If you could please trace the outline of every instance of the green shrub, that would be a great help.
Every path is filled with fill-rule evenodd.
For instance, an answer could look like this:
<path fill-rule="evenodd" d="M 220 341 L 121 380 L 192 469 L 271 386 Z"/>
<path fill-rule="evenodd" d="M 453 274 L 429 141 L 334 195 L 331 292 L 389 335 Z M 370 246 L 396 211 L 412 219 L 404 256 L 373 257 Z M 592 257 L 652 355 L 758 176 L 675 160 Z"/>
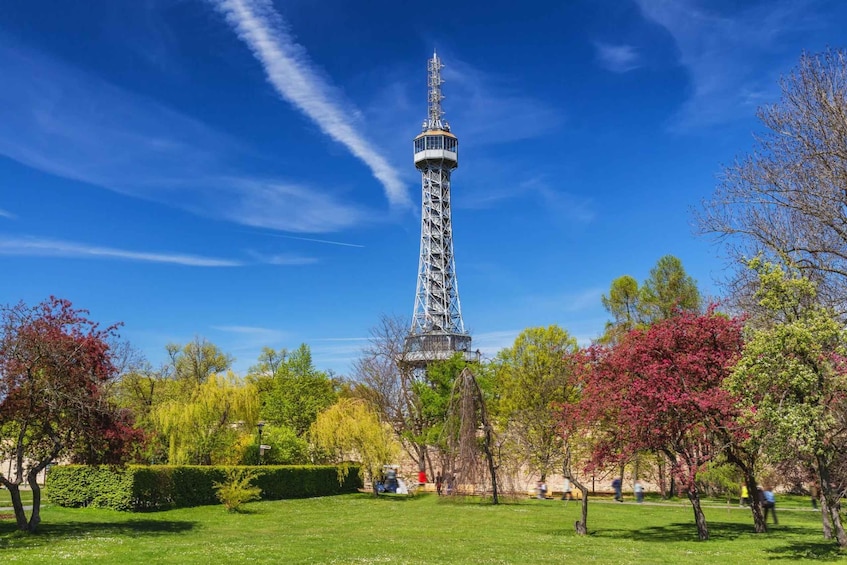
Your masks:
<path fill-rule="evenodd" d="M 217 497 L 224 506 L 231 512 L 238 512 L 243 504 L 252 501 L 260 499 L 261 488 L 251 485 L 251 482 L 257 478 L 257 472 L 243 468 L 232 468 L 227 471 L 227 477 L 225 482 L 213 482 Z"/>
<path fill-rule="evenodd" d="M 124 467 L 69 465 L 52 467 L 47 478 L 49 499 L 60 506 L 80 507 L 84 506 L 105 507 L 121 510 L 144 511 L 214 504 L 220 503 L 214 483 L 225 483 L 229 469 L 239 469 L 255 473 L 254 485 L 261 490 L 261 499 L 268 500 L 314 497 L 353 492 L 362 487 L 357 468 L 352 469 L 343 482 L 339 482 L 338 468 L 334 466 L 264 466 L 242 467 L 204 466 L 130 466 Z"/>

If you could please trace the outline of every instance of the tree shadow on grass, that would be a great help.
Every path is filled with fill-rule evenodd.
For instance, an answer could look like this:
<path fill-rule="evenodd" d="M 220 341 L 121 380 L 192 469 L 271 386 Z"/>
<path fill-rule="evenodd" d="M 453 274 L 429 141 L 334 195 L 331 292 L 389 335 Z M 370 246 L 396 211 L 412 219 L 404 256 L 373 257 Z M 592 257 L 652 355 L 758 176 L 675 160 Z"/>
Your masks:
<path fill-rule="evenodd" d="M 422 499 L 424 496 L 419 495 L 395 494 L 391 493 L 381 493 L 376 496 L 370 495 L 370 499 L 373 500 L 385 503 L 407 503 Z"/>
<path fill-rule="evenodd" d="M 813 560 L 820 561 L 841 561 L 847 556 L 847 552 L 841 550 L 835 541 L 822 540 L 813 542 L 790 542 L 784 545 L 773 548 L 765 549 L 764 552 L 770 555 L 769 559 L 776 560 L 805 561 Z"/>
<path fill-rule="evenodd" d="M 638 529 L 612 529 L 608 528 L 590 533 L 598 537 L 608 537 L 638 541 L 663 543 L 685 541 L 698 541 L 696 525 L 692 522 L 680 522 L 658 526 L 646 527 Z M 808 534 L 810 530 L 806 527 L 782 525 L 771 527 L 768 534 L 756 534 L 753 524 L 743 524 L 732 522 L 708 521 L 709 540 L 732 541 L 742 537 L 752 538 L 758 535 L 778 535 L 782 534 L 801 535 Z"/>
<path fill-rule="evenodd" d="M 667 543 L 672 542 L 698 541 L 696 526 L 690 522 L 680 522 L 661 526 L 646 527 L 637 530 L 625 529 L 606 529 L 589 532 L 591 536 L 599 538 L 627 539 L 635 541 Z M 818 541 L 787 541 L 782 545 L 762 550 L 770 560 L 794 560 L 840 561 L 847 556 L 847 552 L 841 550 L 835 542 L 822 539 Z M 810 533 L 810 527 L 781 525 L 769 526 L 769 532 L 765 534 L 756 534 L 753 524 L 710 521 L 708 524 L 710 541 L 733 541 L 739 538 L 753 539 L 757 536 L 804 536 Z M 556 530 L 556 534 L 563 534 L 568 530 Z"/>
<path fill-rule="evenodd" d="M 35 534 L 18 533 L 15 521 L 0 522 L 0 550 L 8 547 L 12 536 L 19 536 L 18 540 L 25 539 L 33 545 L 45 545 L 58 539 L 69 538 L 78 538 L 82 536 L 103 536 L 116 535 L 137 537 L 184 533 L 192 530 L 197 526 L 197 522 L 178 520 L 163 520 L 132 519 L 115 523 L 103 522 L 78 521 L 62 523 L 42 523 Z"/>

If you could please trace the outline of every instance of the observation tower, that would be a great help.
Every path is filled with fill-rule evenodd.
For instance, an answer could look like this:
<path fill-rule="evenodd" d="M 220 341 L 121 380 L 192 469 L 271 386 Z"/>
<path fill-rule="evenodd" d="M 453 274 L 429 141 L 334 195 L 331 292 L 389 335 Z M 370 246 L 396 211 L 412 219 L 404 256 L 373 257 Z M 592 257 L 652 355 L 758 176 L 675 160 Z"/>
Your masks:
<path fill-rule="evenodd" d="M 467 360 L 477 360 L 478 354 L 471 354 L 471 337 L 465 330 L 462 318 L 454 258 L 450 196 L 451 173 L 458 167 L 458 139 L 450 130 L 449 124 L 443 120 L 441 78 L 442 63 L 435 52 L 428 62 L 428 118 L 423 122 L 422 131 L 414 140 L 414 162 L 422 177 L 422 203 L 420 256 L 414 312 L 410 331 L 405 340 L 404 363 L 418 369 L 425 368 L 429 363 L 450 358 L 457 352 L 462 352 Z"/>

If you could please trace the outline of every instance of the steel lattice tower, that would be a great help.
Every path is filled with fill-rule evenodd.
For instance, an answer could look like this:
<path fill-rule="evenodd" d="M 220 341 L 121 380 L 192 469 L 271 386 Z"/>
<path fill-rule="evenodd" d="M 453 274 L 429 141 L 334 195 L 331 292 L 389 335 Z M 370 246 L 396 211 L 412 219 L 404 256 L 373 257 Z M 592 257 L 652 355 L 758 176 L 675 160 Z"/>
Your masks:
<path fill-rule="evenodd" d="M 467 359 L 471 360 L 471 336 L 465 332 L 461 312 L 454 256 L 450 196 L 451 172 L 458 167 L 458 140 L 450 131 L 450 126 L 443 118 L 441 84 L 441 70 L 443 66 L 436 53 L 428 62 L 428 118 L 423 124 L 422 133 L 414 139 L 414 163 L 422 175 L 422 207 L 420 256 L 414 312 L 410 332 L 405 341 L 404 362 L 417 367 L 425 367 L 429 362 L 447 359 L 457 352 L 464 352 Z"/>

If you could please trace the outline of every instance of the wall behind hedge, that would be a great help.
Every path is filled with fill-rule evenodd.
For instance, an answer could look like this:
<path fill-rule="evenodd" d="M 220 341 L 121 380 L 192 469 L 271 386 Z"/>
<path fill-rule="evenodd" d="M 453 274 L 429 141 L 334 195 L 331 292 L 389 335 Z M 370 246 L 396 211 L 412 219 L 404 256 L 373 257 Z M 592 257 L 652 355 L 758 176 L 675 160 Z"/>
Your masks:
<path fill-rule="evenodd" d="M 157 510 L 219 503 L 213 483 L 226 481 L 226 471 L 233 467 L 217 466 L 130 466 L 122 467 L 104 466 L 62 465 L 51 468 L 47 476 L 47 491 L 50 501 L 61 506 L 79 507 L 84 506 L 104 507 L 129 511 Z M 339 482 L 338 466 L 251 466 L 245 468 L 257 472 L 255 483 L 261 490 L 261 499 L 270 500 L 323 496 L 354 492 L 362 486 L 357 467 L 351 466 L 344 482 Z"/>

